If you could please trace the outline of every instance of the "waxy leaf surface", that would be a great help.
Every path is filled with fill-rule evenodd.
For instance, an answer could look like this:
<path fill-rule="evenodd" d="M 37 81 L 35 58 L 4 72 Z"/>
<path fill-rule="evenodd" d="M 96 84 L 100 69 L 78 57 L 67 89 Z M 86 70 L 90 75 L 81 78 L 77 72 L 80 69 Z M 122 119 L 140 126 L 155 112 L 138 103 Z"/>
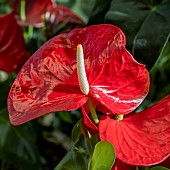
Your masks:
<path fill-rule="evenodd" d="M 127 47 L 133 55 L 139 61 L 146 63 L 148 68 L 152 68 L 152 67 L 159 55 L 159 54 L 170 31 L 170 0 L 148 0 L 144 1 L 132 0 L 112 0 L 109 10 L 105 14 L 105 18 L 104 16 L 105 21 L 104 23 L 114 24 L 121 28 L 125 33 L 127 37 Z M 105 1 L 102 2 L 105 3 Z"/>
<path fill-rule="evenodd" d="M 114 148 L 111 143 L 110 143 L 106 141 L 101 141 L 99 142 L 95 145 L 95 146 L 92 158 L 90 164 L 90 170 L 110 170 L 115 160 L 115 152 Z"/>
<path fill-rule="evenodd" d="M 136 165 L 151 165 L 156 164 L 166 159 L 170 154 L 170 95 L 169 95 L 154 105 L 143 111 L 139 113 L 125 117 L 122 121 L 118 121 L 105 116 L 102 117 L 99 124 L 99 132 L 101 140 L 105 140 L 111 142 L 115 148 L 117 158 L 129 164 Z"/>
<path fill-rule="evenodd" d="M 21 8 L 21 4 L 22 0 L 10 0 L 10 2 L 9 3 L 13 10 L 16 15 L 16 19 L 18 20 L 19 24 L 27 26 L 32 25 L 36 27 L 41 27 L 45 24 L 43 22 L 43 18 L 44 16 L 46 11 L 51 8 L 54 4 L 53 4 L 52 0 L 24 0 L 25 2 L 25 7 L 23 5 L 23 8 L 25 8 L 25 19 L 24 20 L 20 18 L 21 16 L 20 12 Z"/>
<path fill-rule="evenodd" d="M 9 123 L 7 110 L 5 109 L 0 109 L 0 130 L 1 134 L 0 141 L 0 156 L 1 160 L 4 160 L 9 163 L 19 168 L 15 168 L 15 169 L 34 170 L 42 170 L 42 166 L 41 159 L 42 157 L 39 152 L 37 135 L 39 131 L 37 130 L 38 128 L 35 123 L 30 122 L 21 126 L 14 127 Z M 8 166 L 3 166 L 5 170 Z M 13 169 L 14 168 L 9 168 L 9 169 Z M 2 166 L 1 169 L 3 169 Z"/>
<path fill-rule="evenodd" d="M 78 139 L 76 140 L 74 144 L 70 150 L 59 163 L 54 169 L 55 170 L 64 170 L 62 169 L 69 170 L 73 170 L 71 169 L 80 170 L 87 170 L 88 168 L 88 166 L 89 158 L 92 153 L 91 154 L 92 149 L 87 140 L 82 136 L 84 135 L 80 135 Z"/>
<path fill-rule="evenodd" d="M 28 51 L 27 53 L 25 49 L 25 44 L 22 30 L 14 18 L 14 14 L 13 13 L 9 13 L 9 14 L 0 15 L 0 26 L 1 24 L 0 31 L 0 70 L 2 70 L 8 72 L 16 71 L 16 69 L 22 66 L 29 57 Z"/>
<path fill-rule="evenodd" d="M 84 105 L 90 96 L 93 101 L 97 101 L 115 113 L 127 114 L 136 108 L 143 100 L 148 93 L 149 85 L 149 76 L 145 66 L 136 62 L 130 54 L 125 50 L 125 36 L 119 28 L 111 25 L 97 25 L 75 30 L 67 34 L 60 34 L 47 42 L 28 60 L 18 75 L 10 91 L 8 101 L 8 108 L 10 119 L 13 124 L 20 124 L 40 116 L 46 113 L 54 111 L 74 110 Z M 85 96 L 80 90 L 78 80 L 76 64 L 76 49 L 78 44 L 82 44 L 84 51 L 85 67 L 90 89 L 89 95 Z"/>

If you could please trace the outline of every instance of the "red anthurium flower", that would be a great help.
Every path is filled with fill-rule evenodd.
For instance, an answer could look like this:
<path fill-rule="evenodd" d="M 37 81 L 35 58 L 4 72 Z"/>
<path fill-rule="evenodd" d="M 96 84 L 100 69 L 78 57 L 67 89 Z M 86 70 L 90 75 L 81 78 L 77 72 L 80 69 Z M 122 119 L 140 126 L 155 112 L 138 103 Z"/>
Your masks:
<path fill-rule="evenodd" d="M 84 27 L 85 25 L 85 23 L 75 14 L 69 9 L 67 7 L 61 6 L 57 5 L 59 6 L 54 6 L 47 11 L 44 18 L 46 25 L 47 28 L 50 34 L 53 34 L 57 32 L 55 31 L 62 32 L 69 32 L 74 29 L 77 28 Z"/>
<path fill-rule="evenodd" d="M 0 31 L 0 70 L 7 71 L 5 72 L 10 72 L 15 71 L 21 67 L 29 57 L 29 55 L 27 51 L 25 49 L 25 44 L 22 30 L 15 20 L 13 12 L 8 14 L 0 15 L 0 26 L 1 24 Z"/>
<path fill-rule="evenodd" d="M 54 5 L 53 1 L 51 0 L 10 0 L 10 2 L 9 3 L 13 10 L 16 15 L 16 19 L 17 19 L 19 24 L 27 26 L 32 25 L 36 27 L 42 27 L 44 25 L 43 20 L 44 16 L 46 11 Z M 21 15 L 21 11 L 24 12 Z M 23 11 L 22 10 L 23 8 Z"/>
<path fill-rule="evenodd" d="M 99 125 L 99 133 L 101 140 L 105 140 L 111 142 L 115 148 L 117 158 L 129 164 L 134 165 L 153 165 L 158 163 L 166 159 L 170 154 L 170 95 L 169 95 L 154 105 L 143 111 L 139 113 L 134 114 L 127 116 L 122 120 L 120 121 L 113 119 L 109 116 L 102 116 Z"/>
<path fill-rule="evenodd" d="M 142 101 L 148 93 L 149 83 L 149 76 L 145 66 L 136 62 L 132 56 L 125 50 L 125 36 L 121 30 L 115 26 L 105 24 L 107 25 L 99 25 L 82 28 L 75 30 L 67 34 L 61 34 L 46 42 L 25 64 L 18 75 L 10 91 L 8 99 L 8 109 L 11 123 L 17 125 L 26 122 L 49 112 L 65 110 L 74 110 L 84 105 L 89 98 L 95 102 L 99 102 L 114 113 L 121 114 L 127 114 L 136 108 Z M 82 93 L 83 87 L 78 84 L 81 82 L 81 77 L 78 78 L 79 72 L 85 72 L 81 69 L 77 69 L 78 65 L 82 65 L 82 61 L 77 62 L 76 57 L 76 53 L 83 55 L 82 48 L 77 44 L 82 44 L 84 51 L 84 62 L 87 81 L 84 85 L 90 87 L 86 92 Z M 78 45 L 78 51 L 76 49 Z"/>

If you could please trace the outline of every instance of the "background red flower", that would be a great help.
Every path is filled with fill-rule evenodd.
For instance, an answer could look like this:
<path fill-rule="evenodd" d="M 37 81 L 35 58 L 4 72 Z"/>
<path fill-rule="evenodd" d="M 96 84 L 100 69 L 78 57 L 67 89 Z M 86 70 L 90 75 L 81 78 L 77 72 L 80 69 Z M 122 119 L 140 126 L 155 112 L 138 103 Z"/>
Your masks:
<path fill-rule="evenodd" d="M 46 28 L 48 32 L 48 36 L 54 35 L 54 34 L 58 33 L 69 32 L 74 29 L 76 28 L 85 27 L 85 23 L 82 21 L 80 17 L 75 14 L 68 8 L 63 6 L 57 5 L 52 7 L 47 11 L 46 11 L 44 19 Z"/>
<path fill-rule="evenodd" d="M 105 140 L 112 143 L 115 148 L 116 152 L 116 157 L 124 162 L 128 164 L 135 165 L 147 166 L 160 163 L 160 162 L 165 160 L 170 154 L 170 95 L 169 95 L 154 105 L 139 113 L 135 113 L 131 115 L 127 115 L 124 119 L 120 121 L 116 120 L 111 117 L 107 116 L 102 116 L 99 123 L 99 132 L 101 140 Z"/>
<path fill-rule="evenodd" d="M 13 13 L 9 13 L 9 14 L 0 15 L 0 26 L 1 24 L 0 31 L 0 70 L 7 71 L 5 72 L 10 72 L 15 71 L 21 67 L 29 57 L 30 56 L 28 52 L 26 51 L 25 46 L 25 42 L 24 40 L 22 28 L 18 25 L 14 17 L 14 15 Z"/>
<path fill-rule="evenodd" d="M 51 0 L 24 0 L 25 4 L 25 20 L 21 20 L 20 7 L 21 9 L 21 1 L 23 0 L 10 0 L 9 3 L 13 10 L 16 16 L 16 18 L 19 24 L 27 26 L 29 25 L 33 25 L 35 27 L 42 27 L 44 24 L 43 20 L 44 18 L 45 13 L 48 9 L 54 5 L 53 1 Z"/>

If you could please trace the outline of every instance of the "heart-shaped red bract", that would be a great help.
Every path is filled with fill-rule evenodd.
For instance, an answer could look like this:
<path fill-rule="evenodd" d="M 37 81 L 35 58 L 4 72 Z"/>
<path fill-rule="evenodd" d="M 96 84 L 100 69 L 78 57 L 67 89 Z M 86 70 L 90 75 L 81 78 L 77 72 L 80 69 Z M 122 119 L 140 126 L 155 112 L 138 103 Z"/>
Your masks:
<path fill-rule="evenodd" d="M 30 56 L 26 50 L 25 49 L 25 44 L 22 30 L 15 20 L 13 12 L 8 14 L 0 15 L 0 58 L 0 70 L 6 71 L 7 72 L 11 72 L 15 71 L 21 67 L 29 57 Z"/>
<path fill-rule="evenodd" d="M 19 24 L 27 26 L 32 25 L 36 27 L 42 27 L 44 24 L 43 19 L 46 11 L 52 7 L 54 5 L 52 0 L 25 0 L 25 12 L 26 18 L 23 22 L 20 17 L 21 16 L 20 12 L 20 8 L 21 2 L 23 0 L 10 0 L 9 3 L 13 10 L 16 15 L 16 19 L 17 19 Z"/>
<path fill-rule="evenodd" d="M 85 104 L 89 97 L 94 101 L 100 103 L 109 109 L 111 109 L 113 113 L 118 113 L 125 114 L 130 112 L 136 108 L 143 100 L 148 93 L 149 85 L 149 76 L 145 66 L 136 62 L 132 56 L 125 50 L 125 35 L 117 26 L 107 25 L 97 25 L 75 30 L 67 34 L 60 34 L 44 44 L 39 50 L 34 53 L 21 70 L 11 88 L 8 99 L 8 109 L 11 123 L 17 125 L 26 122 L 49 112 L 58 111 L 74 110 Z M 76 49 L 78 44 L 82 44 L 84 49 L 85 67 L 90 89 L 88 96 L 84 95 L 80 90 L 77 73 L 76 58 Z"/>
<path fill-rule="evenodd" d="M 45 22 L 45 25 L 47 29 L 50 33 L 50 34 L 54 34 L 56 31 L 57 30 L 63 33 L 64 32 L 69 32 L 74 29 L 77 28 L 84 27 L 85 25 L 85 23 L 75 14 L 68 8 L 63 6 L 58 5 L 49 9 L 46 13 L 44 18 Z"/>
<path fill-rule="evenodd" d="M 108 116 L 102 116 L 99 125 L 99 133 L 101 140 L 105 140 L 112 143 L 115 148 L 116 152 L 116 157 L 126 163 L 133 165 L 151 165 L 156 164 L 166 159 L 170 154 L 170 95 L 169 95 L 154 105 L 143 111 L 139 113 L 125 117 L 122 121 L 119 121 L 112 119 Z"/>

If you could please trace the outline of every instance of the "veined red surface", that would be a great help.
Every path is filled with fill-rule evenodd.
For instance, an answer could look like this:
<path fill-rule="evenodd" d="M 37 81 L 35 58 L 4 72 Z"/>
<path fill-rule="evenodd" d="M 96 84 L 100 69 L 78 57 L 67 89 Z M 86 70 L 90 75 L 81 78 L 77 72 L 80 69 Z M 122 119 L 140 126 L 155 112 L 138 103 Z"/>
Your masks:
<path fill-rule="evenodd" d="M 170 94 L 163 99 L 154 105 L 139 113 L 127 116 L 123 120 L 119 121 L 113 119 L 108 116 L 101 117 L 99 124 L 99 133 L 101 140 L 105 140 L 111 142 L 115 148 L 116 152 L 116 157 L 124 162 L 128 164 L 135 165 L 142 165 L 147 166 L 157 164 L 165 160 L 170 154 Z"/>

